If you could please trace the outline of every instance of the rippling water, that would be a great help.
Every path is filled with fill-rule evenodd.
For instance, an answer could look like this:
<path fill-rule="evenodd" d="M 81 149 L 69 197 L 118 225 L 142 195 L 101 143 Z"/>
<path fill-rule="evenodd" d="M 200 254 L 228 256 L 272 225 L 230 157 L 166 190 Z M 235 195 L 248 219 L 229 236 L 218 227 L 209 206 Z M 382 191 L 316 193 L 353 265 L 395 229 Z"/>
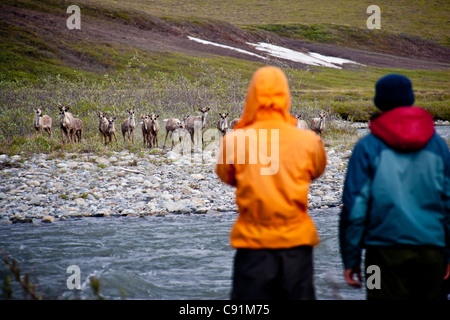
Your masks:
<path fill-rule="evenodd" d="M 84 218 L 39 225 L 25 224 L 0 225 L 0 248 L 18 260 L 23 273 L 27 272 L 31 274 L 32 283 L 38 283 L 38 293 L 43 293 L 47 299 L 96 299 L 89 284 L 89 276 L 95 276 L 100 280 L 101 288 L 100 293 L 107 299 L 191 299 L 195 300 L 210 299 L 229 299 L 231 287 L 232 262 L 235 251 L 229 246 L 229 233 L 232 225 L 236 218 L 236 213 L 223 213 L 219 214 L 150 216 L 143 218 L 134 217 L 100 218 Z M 338 245 L 337 234 L 338 208 L 310 211 L 318 229 L 322 242 L 315 250 L 315 285 L 318 299 L 364 299 L 365 295 L 364 291 L 351 288 L 344 283 Z M 81 271 L 81 290 L 67 288 L 66 281 L 69 276 L 66 269 L 71 265 L 78 265 Z M 22 298 L 21 291 L 13 281 L 15 298 Z M 6 270 L 5 264 L 0 264 L 0 278 L 3 282 Z"/>

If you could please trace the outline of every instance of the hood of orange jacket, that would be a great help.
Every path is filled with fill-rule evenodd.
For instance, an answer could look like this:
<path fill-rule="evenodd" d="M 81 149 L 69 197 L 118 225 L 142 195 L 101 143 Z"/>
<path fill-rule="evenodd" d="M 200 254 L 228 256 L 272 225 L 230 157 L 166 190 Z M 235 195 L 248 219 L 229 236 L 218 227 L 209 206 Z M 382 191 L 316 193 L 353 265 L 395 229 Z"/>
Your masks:
<path fill-rule="evenodd" d="M 240 121 L 235 125 L 234 129 L 243 128 L 259 120 L 263 120 L 272 119 L 276 116 L 281 117 L 285 122 L 297 125 L 297 119 L 290 114 L 291 98 L 287 78 L 281 69 L 274 67 L 263 67 L 256 71 L 250 83 L 247 94 L 244 110 Z"/>
<path fill-rule="evenodd" d="M 231 245 L 236 248 L 288 248 L 301 245 L 315 245 L 320 242 L 313 222 L 307 212 L 307 196 L 311 180 L 318 178 L 325 171 L 326 159 L 324 147 L 321 138 L 310 130 L 296 129 L 297 119 L 290 114 L 291 99 L 287 80 L 281 69 L 274 67 L 264 67 L 256 71 L 250 83 L 241 119 L 232 131 L 227 134 L 222 140 L 217 161 L 216 172 L 221 180 L 236 187 L 236 201 L 239 211 L 239 215 L 230 235 Z M 252 152 L 258 154 L 254 158 Z"/>

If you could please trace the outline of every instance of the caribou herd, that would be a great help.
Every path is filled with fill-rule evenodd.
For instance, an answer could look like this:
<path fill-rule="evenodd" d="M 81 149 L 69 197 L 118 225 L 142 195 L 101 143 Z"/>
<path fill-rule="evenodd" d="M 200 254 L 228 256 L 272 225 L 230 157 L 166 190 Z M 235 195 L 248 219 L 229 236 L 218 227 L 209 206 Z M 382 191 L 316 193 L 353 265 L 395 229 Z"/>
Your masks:
<path fill-rule="evenodd" d="M 177 118 L 172 118 L 164 119 L 165 135 L 163 149 L 166 148 L 167 137 L 171 145 L 171 150 L 174 146 L 175 140 L 181 141 L 186 134 L 189 134 L 192 144 L 201 142 L 204 147 L 204 133 L 206 126 L 206 120 L 210 107 L 197 109 L 201 113 L 197 115 L 186 116 L 181 120 Z M 63 144 L 68 143 L 80 143 L 82 138 L 83 126 L 83 122 L 69 111 L 69 105 L 63 105 L 59 103 L 59 126 L 61 130 L 61 137 Z M 160 127 L 158 119 L 160 114 L 141 114 L 141 128 L 144 148 L 159 148 L 158 137 Z M 117 139 L 115 126 L 116 116 L 109 116 L 104 112 L 97 112 L 98 120 L 98 127 L 101 141 L 105 146 L 114 142 L 117 144 Z M 130 109 L 126 110 L 127 116 L 122 122 L 120 126 L 124 142 L 134 144 L 134 138 L 136 127 L 136 110 Z M 47 132 L 51 139 L 53 135 L 52 128 L 52 117 L 43 114 L 42 109 L 34 109 L 33 126 L 36 132 L 42 136 L 43 131 Z M 318 117 L 312 118 L 309 125 L 302 119 L 301 115 L 296 115 L 297 121 L 297 128 L 305 130 L 312 130 L 322 137 L 325 125 L 326 112 L 321 112 Z M 225 135 L 229 130 L 233 130 L 235 125 L 240 119 L 238 118 L 229 121 L 228 117 L 229 112 L 220 113 L 216 126 L 221 135 Z"/>

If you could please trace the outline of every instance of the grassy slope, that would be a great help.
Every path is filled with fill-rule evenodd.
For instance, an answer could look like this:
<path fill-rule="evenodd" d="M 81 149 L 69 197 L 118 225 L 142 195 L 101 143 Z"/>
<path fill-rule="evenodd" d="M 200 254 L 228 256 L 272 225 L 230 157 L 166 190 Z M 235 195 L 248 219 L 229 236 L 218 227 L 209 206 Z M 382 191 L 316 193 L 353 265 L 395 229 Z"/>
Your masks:
<path fill-rule="evenodd" d="M 123 9 L 134 8 L 158 16 L 210 18 L 228 22 L 240 26 L 276 24 L 300 24 L 304 25 L 323 24 L 330 24 L 366 28 L 366 21 L 369 16 L 366 12 L 368 6 L 375 4 L 379 6 L 381 11 L 381 28 L 387 32 L 402 33 L 419 36 L 449 46 L 450 42 L 448 19 L 450 15 L 450 3 L 445 0 L 418 1 L 400 0 L 396 1 L 384 0 L 379 0 L 375 2 L 371 0 L 348 0 L 344 1 L 324 0 L 241 0 L 198 0 L 182 1 L 182 6 L 178 0 L 120 0 L 103 0 L 102 3 L 107 6 Z M 91 4 L 93 0 L 79 0 L 78 3 Z"/>
<path fill-rule="evenodd" d="M 311 1 L 237 1 L 221 2 L 213 0 L 205 1 L 190 1 L 177 6 L 170 0 L 160 0 L 150 1 L 138 0 L 131 2 L 106 0 L 101 3 L 81 0 L 82 15 L 97 18 L 105 18 L 118 23 L 137 24 L 151 29 L 157 21 L 155 15 L 166 15 L 170 14 L 174 17 L 165 19 L 180 24 L 190 22 L 176 17 L 189 16 L 192 23 L 202 24 L 195 17 L 211 17 L 242 25 L 259 24 L 259 27 L 292 37 L 344 45 L 352 44 L 357 48 L 375 49 L 383 44 L 390 47 L 394 46 L 396 38 L 390 38 L 386 45 L 385 38 L 369 36 L 366 29 L 359 29 L 361 15 L 358 8 L 367 6 L 357 1 L 346 1 L 344 5 L 337 5 L 332 1 L 319 1 L 312 5 Z M 188 66 L 199 57 L 175 54 L 168 52 L 149 52 L 115 43 L 93 42 L 88 39 L 72 39 L 63 33 L 50 37 L 32 26 L 18 26 L 1 20 L 0 25 L 1 46 L 0 55 L 0 78 L 5 80 L 29 78 L 38 79 L 47 74 L 59 74 L 69 78 L 74 77 L 72 69 L 82 71 L 88 78 L 99 79 L 98 75 L 125 69 L 128 60 L 137 52 L 150 65 L 149 72 L 172 72 L 182 66 Z M 412 5 L 399 4 L 386 12 L 387 17 L 403 14 L 408 11 L 411 6 L 415 8 L 406 22 L 398 23 L 398 19 L 388 20 L 382 24 L 393 25 L 400 32 L 410 31 L 425 36 L 426 27 L 432 26 L 443 19 L 443 13 L 448 11 L 447 2 L 430 1 L 416 2 Z M 361 71 L 349 73 L 321 68 L 313 81 L 303 82 L 307 89 L 353 89 L 357 87 L 367 87 L 366 75 L 361 79 Z M 70 1 L 45 0 L 38 3 L 28 0 L 11 1 L 5 0 L 4 3 L 61 16 L 65 7 Z M 441 88 L 447 72 L 408 72 L 414 79 L 418 87 Z M 209 57 L 207 62 L 213 65 L 219 65 L 229 69 L 238 68 L 247 79 L 254 67 L 252 63 L 217 57 Z M 294 24 L 290 28 L 279 30 L 280 25 L 260 25 L 268 21 L 272 23 L 281 22 L 281 17 L 284 24 L 302 22 L 302 25 Z M 432 29 L 432 34 L 439 39 L 447 24 L 442 23 Z M 81 64 L 71 64 L 64 60 L 66 55 L 75 55 Z M 334 26 L 324 23 L 330 19 L 335 23 L 346 23 L 353 27 Z M 384 72 L 371 69 L 367 73 L 377 76 Z M 418 27 L 411 29 L 411 18 Z M 383 2 L 379 2 L 382 8 L 390 6 Z M 310 21 L 316 23 L 311 26 L 304 26 Z M 189 75 L 189 67 L 183 70 Z M 364 42 L 361 41 L 361 35 L 365 35 Z M 371 82 L 375 79 L 369 76 Z"/>
<path fill-rule="evenodd" d="M 82 88 L 87 82 L 102 83 L 105 73 L 113 75 L 128 70 L 133 57 L 138 55 L 142 63 L 139 67 L 145 79 L 152 79 L 163 74 L 182 75 L 195 82 L 199 79 L 194 66 L 201 64 L 212 74 L 234 74 L 240 85 L 241 93 L 235 98 L 233 116 L 238 115 L 238 109 L 242 104 L 245 87 L 252 74 L 261 64 L 232 58 L 213 56 L 191 56 L 168 52 L 149 52 L 115 43 L 99 42 L 92 43 L 85 39 L 74 39 L 46 35 L 38 28 L 14 25 L 2 20 L 0 24 L 0 80 L 35 81 L 40 84 L 44 77 L 58 75 L 74 83 L 73 87 Z M 435 71 L 400 70 L 362 67 L 351 70 L 340 70 L 325 68 L 315 68 L 308 72 L 286 68 L 293 93 L 293 113 L 322 109 L 333 111 L 354 120 L 366 120 L 374 110 L 372 103 L 374 82 L 385 73 L 400 72 L 410 77 L 414 83 L 417 104 L 426 107 L 437 118 L 450 120 L 449 101 L 449 70 Z M 324 1 L 324 6 L 315 5 L 306 10 L 311 3 L 307 1 L 283 1 L 285 5 L 274 11 L 270 6 L 279 5 L 279 1 L 229 1 L 225 7 L 221 1 L 190 1 L 182 7 L 173 5 L 172 1 L 133 1 L 133 8 L 143 11 L 135 14 L 129 8 L 132 2 L 108 0 L 86 7 L 81 0 L 82 14 L 95 18 L 105 18 L 116 23 L 139 24 L 146 28 L 155 16 L 147 16 L 147 12 L 157 15 L 165 16 L 164 21 L 201 24 L 203 17 L 222 19 L 244 26 L 256 24 L 264 28 L 264 23 L 326 23 L 330 18 L 332 23 L 345 24 L 357 23 L 362 18 L 365 25 L 365 5 L 359 5 L 354 1 L 349 1 L 347 5 L 355 8 L 364 7 L 363 13 L 348 12 L 335 6 L 332 1 Z M 445 44 L 444 28 L 437 28 L 434 24 L 442 20 L 442 12 L 449 11 L 435 2 L 421 2 L 418 6 L 424 9 L 411 13 L 420 28 L 414 28 L 410 33 L 430 38 Z M 71 2 L 46 0 L 38 3 L 29 0 L 15 1 L 4 0 L 19 7 L 55 14 Z M 96 123 L 90 119 L 98 99 L 102 99 L 102 95 L 91 95 L 78 101 L 78 107 L 82 109 L 88 124 L 89 144 L 96 140 Z M 29 141 L 13 138 L 12 143 L 18 150 L 33 149 Z M 17 132 L 22 132 L 31 122 L 32 114 L 25 118 L 19 113 L 13 115 L 24 124 Z M 391 24 L 391 30 L 405 33 L 409 22 Z M 383 26 L 389 25 L 389 17 L 406 11 L 399 6 L 389 11 Z M 39 97 L 33 92 L 25 103 L 27 111 Z M 80 65 L 69 63 L 63 55 L 68 53 L 76 57 L 75 62 L 85 62 Z M 54 91 L 53 97 L 46 97 L 50 102 L 68 95 Z M 428 25 L 417 15 L 427 17 L 429 11 L 434 21 Z M 205 90 L 207 98 L 209 91 L 231 93 L 222 87 Z M 168 115 L 162 97 L 157 108 Z M 42 140 L 37 140 L 50 149 L 61 148 L 61 145 L 48 145 Z M 147 98 L 123 101 L 130 104 L 141 103 Z M 6 104 L 0 103 L 0 108 L 12 108 L 9 100 Z M 229 79 L 225 86 L 235 82 Z M 42 146 L 33 146 L 42 152 Z M 197 86 L 194 90 L 204 90 Z M 206 85 L 214 83 L 215 78 Z M 115 103 L 112 96 L 110 103 Z M 115 110 L 116 106 L 108 108 Z"/>

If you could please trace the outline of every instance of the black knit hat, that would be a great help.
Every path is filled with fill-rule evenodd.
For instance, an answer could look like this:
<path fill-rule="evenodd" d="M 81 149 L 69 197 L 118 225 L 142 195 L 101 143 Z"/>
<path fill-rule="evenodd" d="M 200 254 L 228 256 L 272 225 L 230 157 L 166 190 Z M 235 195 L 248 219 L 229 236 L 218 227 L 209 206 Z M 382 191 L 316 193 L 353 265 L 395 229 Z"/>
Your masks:
<path fill-rule="evenodd" d="M 413 106 L 415 99 L 411 82 L 408 78 L 402 75 L 396 74 L 390 74 L 385 76 L 378 80 L 375 86 L 375 92 L 374 103 L 379 110 L 386 111 L 393 109 L 397 107 L 408 106 Z"/>

